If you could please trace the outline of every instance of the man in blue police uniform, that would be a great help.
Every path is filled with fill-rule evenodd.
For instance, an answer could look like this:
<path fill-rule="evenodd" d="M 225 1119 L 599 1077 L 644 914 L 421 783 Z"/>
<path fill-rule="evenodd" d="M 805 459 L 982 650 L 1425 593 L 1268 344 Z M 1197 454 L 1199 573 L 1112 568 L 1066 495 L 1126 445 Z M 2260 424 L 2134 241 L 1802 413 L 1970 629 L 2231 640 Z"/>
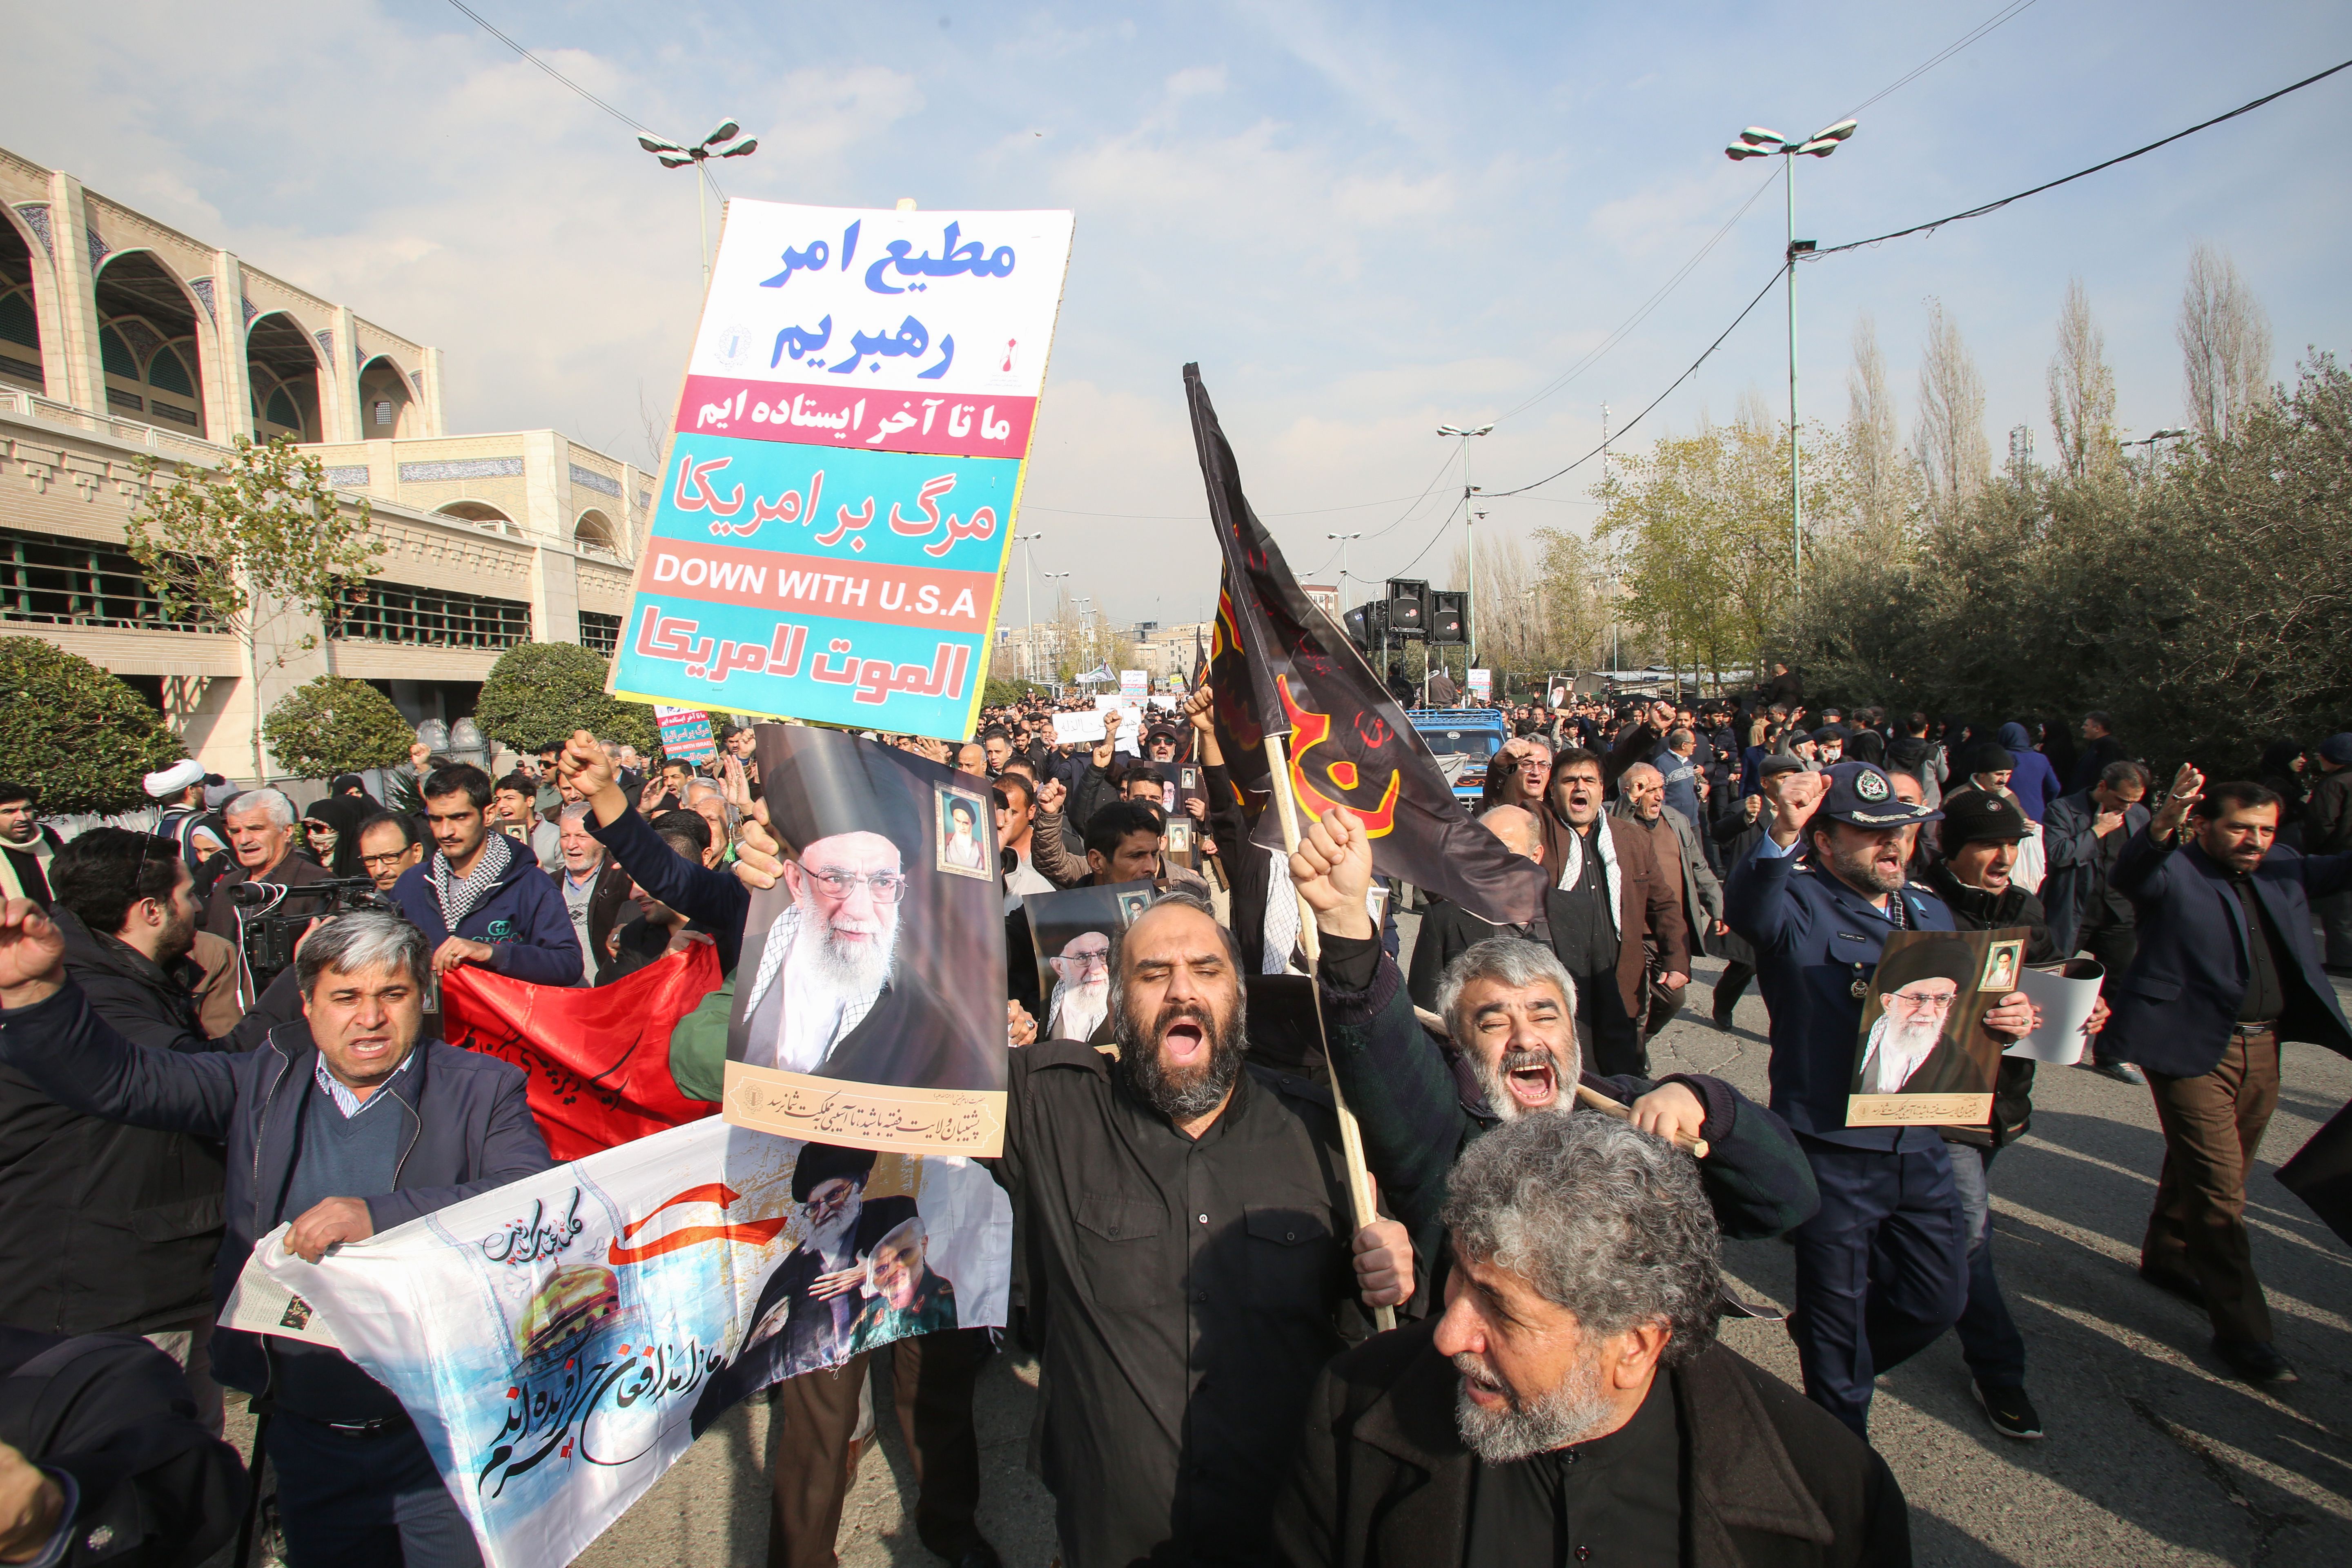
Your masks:
<path fill-rule="evenodd" d="M 1956 923 L 1944 902 L 1905 875 L 1918 825 L 1942 814 L 1899 799 L 1885 772 L 1868 763 L 1842 763 L 1820 773 L 1791 772 L 1768 776 L 1762 789 L 1775 808 L 1769 830 L 1730 874 L 1726 919 L 1755 950 L 1759 982 L 1770 1012 L 1770 1106 L 1798 1134 L 1821 1192 L 1821 1210 L 1796 1232 L 1796 1301 L 1790 1322 L 1809 1396 L 1864 1437 L 1874 1377 L 1925 1348 L 1958 1319 L 1967 1300 L 1966 1231 L 1949 1159 L 1935 1126 L 1847 1128 L 1864 998 L 1887 934 L 1899 930 L 1953 931 Z M 2004 1041 L 2030 1032 L 2035 1013 L 2022 994 L 2010 994 L 1985 1015 L 1982 1026 Z"/>

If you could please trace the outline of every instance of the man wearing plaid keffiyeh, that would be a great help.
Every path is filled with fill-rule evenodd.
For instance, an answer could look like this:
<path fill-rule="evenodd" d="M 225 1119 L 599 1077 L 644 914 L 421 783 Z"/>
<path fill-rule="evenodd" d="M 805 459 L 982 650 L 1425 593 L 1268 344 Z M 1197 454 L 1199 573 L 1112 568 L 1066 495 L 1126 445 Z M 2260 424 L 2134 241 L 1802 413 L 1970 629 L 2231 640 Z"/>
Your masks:
<path fill-rule="evenodd" d="M 401 876 L 391 891 L 394 904 L 431 942 L 435 974 L 469 962 L 532 984 L 561 985 L 575 983 L 582 971 L 577 938 L 561 896 L 530 857 L 504 834 L 488 831 L 485 812 L 492 795 L 491 778 L 478 767 L 459 763 L 438 769 L 425 779 L 421 794 L 436 852 Z"/>

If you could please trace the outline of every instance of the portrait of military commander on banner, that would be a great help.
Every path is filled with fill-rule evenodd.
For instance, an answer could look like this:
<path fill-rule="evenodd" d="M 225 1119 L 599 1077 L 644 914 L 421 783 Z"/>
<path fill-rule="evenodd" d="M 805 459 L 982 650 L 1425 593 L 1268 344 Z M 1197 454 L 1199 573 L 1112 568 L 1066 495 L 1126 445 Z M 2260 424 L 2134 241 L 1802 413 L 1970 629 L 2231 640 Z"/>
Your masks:
<path fill-rule="evenodd" d="M 1963 936 L 1921 933 L 1914 940 L 1889 939 L 1888 950 L 1867 984 L 1870 999 L 1853 1092 L 1857 1095 L 1985 1094 L 1991 1092 L 2000 1046 L 1976 1026 L 1985 1001 L 1978 981 L 1988 966 L 1979 946 Z"/>
<path fill-rule="evenodd" d="M 969 818 L 954 810 L 965 798 L 943 788 L 951 775 L 941 765 L 841 732 L 807 727 L 761 725 L 756 745 L 771 826 L 787 858 L 778 887 L 755 894 L 749 913 L 729 1044 L 730 1059 L 752 1067 L 885 1087 L 1002 1091 L 1006 1080 L 1001 947 L 1001 895 L 992 879 L 943 872 L 961 832 L 986 867 L 996 855 L 992 814 Z"/>

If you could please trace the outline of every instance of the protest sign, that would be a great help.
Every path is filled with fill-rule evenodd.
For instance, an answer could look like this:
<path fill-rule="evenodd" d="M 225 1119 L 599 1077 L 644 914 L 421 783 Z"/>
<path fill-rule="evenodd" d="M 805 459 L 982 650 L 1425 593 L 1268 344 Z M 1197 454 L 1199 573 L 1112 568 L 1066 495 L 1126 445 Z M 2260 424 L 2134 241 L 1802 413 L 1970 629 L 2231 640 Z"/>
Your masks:
<path fill-rule="evenodd" d="M 1848 1127 L 1923 1124 L 1980 1126 L 1990 1119 L 1993 1085 L 2002 1045 L 1981 1027 L 1981 1018 L 1993 1004 L 2016 988 L 2030 932 L 2024 927 L 1960 932 L 1903 931 L 1887 936 L 1874 974 L 1865 982 Z"/>
<path fill-rule="evenodd" d="M 718 751 L 707 711 L 698 709 L 682 709 L 656 706 L 656 713 L 663 752 L 667 757 L 698 763 L 710 761 Z"/>
<path fill-rule="evenodd" d="M 732 200 L 676 416 L 671 451 L 609 684 L 615 693 L 643 700 L 700 704 L 723 692 L 727 710 L 960 740 L 972 728 L 1070 245 L 1069 212 L 930 213 L 814 207 Z"/>
<path fill-rule="evenodd" d="M 2002 1055 L 2060 1065 L 2078 1064 L 2089 1037 L 2083 1032 L 2098 999 L 2105 970 L 2095 959 L 2073 959 L 2049 971 L 2027 968 L 2016 975 L 2016 987 L 2024 992 L 2043 1016 L 2042 1026 L 2007 1047 Z"/>
<path fill-rule="evenodd" d="M 1057 711 L 1051 715 L 1055 743 L 1060 745 L 1097 742 L 1104 737 L 1105 728 L 1102 710 L 1092 710 L 1071 712 Z"/>
<path fill-rule="evenodd" d="M 964 1159 L 925 1160 L 803 1144 L 708 1120 L 611 1149 L 481 1194 L 306 1263 L 284 1248 L 284 1226 L 258 1244 L 221 1320 L 226 1325 L 335 1345 L 398 1396 L 477 1538 L 488 1568 L 556 1568 L 572 1561 L 733 1403 L 780 1377 L 827 1367 L 912 1333 L 1005 1324 L 1012 1242 L 1009 1202 L 983 1168 Z M 819 1272 L 851 1279 L 851 1289 L 820 1300 L 812 1288 Z"/>
<path fill-rule="evenodd" d="M 996 1156 L 1002 1150 L 1007 1068 L 1003 902 L 992 802 L 984 784 L 909 752 L 830 730 L 761 724 L 754 738 L 770 822 L 790 858 L 779 886 L 754 894 L 747 917 L 728 1048 L 723 1115 L 740 1124 L 823 1142 L 909 1152 Z"/>
<path fill-rule="evenodd" d="M 1490 700 L 1492 694 L 1492 670 L 1488 668 L 1473 668 L 1467 671 L 1467 688 L 1469 695 L 1479 701 Z"/>
<path fill-rule="evenodd" d="M 1046 1000 L 1041 1022 L 1042 1037 L 1089 1041 L 1107 1032 L 1109 987 L 1108 954 L 1113 935 L 1123 931 L 1157 896 L 1153 884 L 1146 879 L 1024 896 L 1023 902 L 1038 965 L 1038 995 Z"/>
<path fill-rule="evenodd" d="M 530 984 L 472 964 L 452 969 L 440 978 L 445 1038 L 453 1045 L 499 1057 L 524 1069 L 530 1107 L 555 1159 L 573 1159 L 713 1113 L 717 1105 L 681 1094 L 670 1072 L 670 1035 L 677 1023 L 719 985 L 722 977 L 715 946 L 704 941 L 603 987 L 570 988 Z"/>
<path fill-rule="evenodd" d="M 1148 672 L 1140 669 L 1123 669 L 1119 671 L 1120 693 L 1122 697 L 1139 700 L 1150 695 L 1150 684 Z"/>

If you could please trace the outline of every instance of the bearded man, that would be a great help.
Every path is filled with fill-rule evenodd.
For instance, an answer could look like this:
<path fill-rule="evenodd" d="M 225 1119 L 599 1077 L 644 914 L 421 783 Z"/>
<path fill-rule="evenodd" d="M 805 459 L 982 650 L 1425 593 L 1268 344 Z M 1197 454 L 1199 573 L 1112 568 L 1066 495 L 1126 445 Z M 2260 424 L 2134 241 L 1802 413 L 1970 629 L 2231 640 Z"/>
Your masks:
<path fill-rule="evenodd" d="M 1368 1164 L 1423 1257 L 1441 1257 L 1442 1211 L 1449 1173 L 1472 1142 L 1501 1124 L 1575 1107 L 1580 1086 L 1630 1107 L 1634 1126 L 1667 1138 L 1678 1133 L 1706 1140 L 1710 1147 L 1696 1169 L 1723 1232 L 1741 1238 L 1778 1235 L 1809 1217 L 1817 1201 L 1804 1157 L 1786 1124 L 1718 1078 L 1678 1073 L 1661 1080 L 1591 1074 L 1579 1048 L 1574 977 L 1551 947 L 1507 934 L 1467 947 L 1445 968 L 1434 998 L 1446 1039 L 1433 1050 L 1395 963 L 1383 952 L 1364 903 L 1371 868 L 1371 841 L 1355 814 L 1336 807 L 1308 826 L 1289 871 L 1314 914 L 1321 939 L 1318 973 L 1331 1069 L 1360 1123 Z"/>
<path fill-rule="evenodd" d="M 1605 1117 L 1535 1116 L 1517 1120 L 1471 1147 L 1454 1171 L 1444 1216 L 1454 1257 L 1442 1318 L 1385 1335 L 1335 1360 L 1313 1394 L 1301 1453 L 1275 1514 L 1276 1545 L 1288 1563 L 1341 1568 L 1402 1563 L 1443 1567 L 1563 1563 L 1801 1563 L 1899 1568 L 1911 1563 L 1906 1503 L 1885 1461 L 1832 1419 L 1716 1340 L 1721 1277 L 1718 1237 L 1692 1162 L 1662 1142 Z"/>
<path fill-rule="evenodd" d="M 1070 940 L 1060 955 L 1048 961 L 1058 977 L 1046 1010 L 1048 1036 L 1056 1038 L 1089 1043 L 1108 1017 L 1109 1000 L 1109 937 L 1101 931 L 1083 931 Z"/>
<path fill-rule="evenodd" d="M 750 980 L 742 1028 L 730 1037 L 730 1058 L 753 1066 L 831 1079 L 938 1089 L 999 1089 L 1003 1086 L 986 1041 L 971 1040 L 958 1017 L 913 970 L 898 962 L 903 942 L 922 940 L 901 926 L 911 884 L 908 867 L 929 875 L 927 835 L 897 766 L 846 743 L 794 747 L 773 761 L 765 793 L 770 833 L 744 836 L 744 847 L 780 841 L 799 850 L 781 865 L 782 885 L 793 901 L 746 955 Z"/>
<path fill-rule="evenodd" d="M 1111 952 L 1111 1017 L 1118 1058 L 1078 1043 L 1049 1039 L 1013 1053 L 1003 1153 L 996 1173 L 1022 1216 L 1032 1303 L 1045 1302 L 1038 1455 L 1067 1562 L 1277 1562 L 1267 1530 L 1275 1489 L 1291 1457 L 1310 1387 L 1322 1365 L 1369 1326 L 1356 1308 L 1400 1304 L 1413 1293 L 1413 1258 L 1402 1227 L 1390 1221 L 1354 1226 L 1332 1103 L 1311 1085 L 1244 1062 L 1245 1008 L 1241 951 L 1202 900 L 1179 892 L 1158 900 L 1120 935 Z"/>
<path fill-rule="evenodd" d="M 1925 942 L 1904 950 L 1872 979 L 1884 1010 L 1869 1033 L 1854 1093 L 1866 1095 L 1885 1094 L 1978 1093 L 1989 1091 L 1990 1082 L 1960 1046 L 1946 1038 L 1947 1021 L 1974 976 L 1973 954 L 1964 942 Z"/>

